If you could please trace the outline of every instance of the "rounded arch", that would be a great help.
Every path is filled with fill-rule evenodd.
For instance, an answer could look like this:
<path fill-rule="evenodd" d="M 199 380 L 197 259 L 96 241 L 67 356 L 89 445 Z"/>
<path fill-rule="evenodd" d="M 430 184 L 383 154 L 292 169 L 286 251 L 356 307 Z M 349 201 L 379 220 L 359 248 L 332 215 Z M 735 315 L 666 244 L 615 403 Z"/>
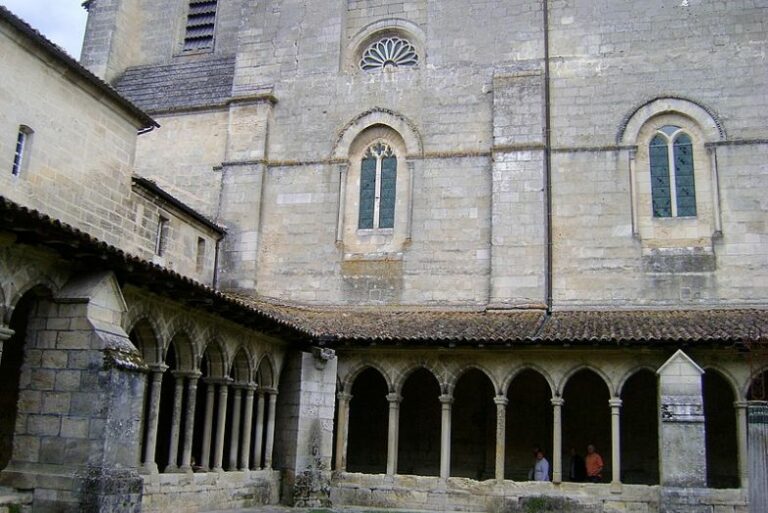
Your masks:
<path fill-rule="evenodd" d="M 273 388 L 277 387 L 276 374 L 275 370 L 276 368 L 275 362 L 273 356 L 269 353 L 265 353 L 261 358 L 257 366 L 255 367 L 256 371 L 254 378 L 261 389 L 262 388 Z"/>
<path fill-rule="evenodd" d="M 333 144 L 331 156 L 332 160 L 346 160 L 353 144 L 360 134 L 367 129 L 378 125 L 386 127 L 396 132 L 402 139 L 407 153 L 406 157 L 417 157 L 423 155 L 423 145 L 421 137 L 414 123 L 401 114 L 389 109 L 376 107 L 361 114 L 349 122 L 338 132 L 338 136 Z"/>
<path fill-rule="evenodd" d="M 626 371 L 624 375 L 617 381 L 615 395 L 616 397 L 620 397 L 622 395 L 624 387 L 628 380 L 632 378 L 636 374 L 642 371 L 649 371 L 655 375 L 657 369 L 652 366 L 648 364 L 641 364 L 636 366 L 635 366 Z"/>
<path fill-rule="evenodd" d="M 378 38 L 389 36 L 398 36 L 408 40 L 415 47 L 421 64 L 426 62 L 426 49 L 425 45 L 426 35 L 420 26 L 408 20 L 400 18 L 388 18 L 370 23 L 362 28 L 349 40 L 344 50 L 345 60 L 345 70 L 350 71 L 356 71 L 359 58 L 367 46 Z"/>
<path fill-rule="evenodd" d="M 250 383 L 252 380 L 253 374 L 251 365 L 252 359 L 246 347 L 241 345 L 236 351 L 230 367 L 231 369 L 231 373 L 235 383 L 244 384 Z"/>
<path fill-rule="evenodd" d="M 582 371 L 590 371 L 600 377 L 605 385 L 609 393 L 609 396 L 615 396 L 615 388 L 611 379 L 605 372 L 598 368 L 586 363 L 584 364 L 580 364 L 567 371 L 561 378 L 556 390 L 558 395 L 562 396 L 566 386 L 571 378 Z"/>
<path fill-rule="evenodd" d="M 445 380 L 441 379 L 442 375 L 436 368 L 436 367 L 428 362 L 422 362 L 413 365 L 398 373 L 392 384 L 394 392 L 402 395 L 403 386 L 410 376 L 415 372 L 421 369 L 424 369 L 429 372 L 436 381 L 440 387 L 441 391 L 445 391 Z"/>
<path fill-rule="evenodd" d="M 227 376 L 229 371 L 228 363 L 229 359 L 225 346 L 217 339 L 213 339 L 208 342 L 201 354 L 201 366 L 203 358 L 205 359 L 207 368 L 201 369 L 206 377 L 223 378 Z"/>
<path fill-rule="evenodd" d="M 531 371 L 537 373 L 545 380 L 549 387 L 551 397 L 554 397 L 556 389 L 554 380 L 550 374 L 543 368 L 536 364 L 530 363 L 524 363 L 516 368 L 505 377 L 501 385 L 501 391 L 502 395 L 507 395 L 509 392 L 509 388 L 511 384 L 517 376 L 526 371 Z"/>
<path fill-rule="evenodd" d="M 351 368 L 345 375 L 343 378 L 339 377 L 339 381 L 342 391 L 346 392 L 350 392 L 353 384 L 357 377 L 368 368 L 371 368 L 377 371 L 382 377 L 387 385 L 388 391 L 393 391 L 393 386 L 389 374 L 378 363 L 371 361 L 364 361 Z"/>
<path fill-rule="evenodd" d="M 619 145 L 634 145 L 642 127 L 649 119 L 662 114 L 675 113 L 683 115 L 691 119 L 699 126 L 708 142 L 721 141 L 727 140 L 726 133 L 720 121 L 711 110 L 691 100 L 679 97 L 660 97 L 651 100 L 636 108 L 624 118 L 617 132 L 616 140 Z"/>
<path fill-rule="evenodd" d="M 474 363 L 469 363 L 463 365 L 453 372 L 449 372 L 445 384 L 446 392 L 452 395 L 459 380 L 468 372 L 472 370 L 477 370 L 486 376 L 494 389 L 495 394 L 499 394 L 499 384 L 495 376 L 487 368 L 480 364 Z"/>

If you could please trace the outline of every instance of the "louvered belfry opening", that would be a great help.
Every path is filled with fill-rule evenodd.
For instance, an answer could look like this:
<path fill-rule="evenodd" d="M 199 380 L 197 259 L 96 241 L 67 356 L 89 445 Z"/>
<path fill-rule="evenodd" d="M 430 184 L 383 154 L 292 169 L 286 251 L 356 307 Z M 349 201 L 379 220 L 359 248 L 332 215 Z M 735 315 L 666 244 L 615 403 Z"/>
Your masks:
<path fill-rule="evenodd" d="M 187 18 L 186 32 L 184 42 L 184 51 L 204 50 L 213 48 L 214 34 L 217 5 L 217 0 L 190 0 L 189 10 Z"/>

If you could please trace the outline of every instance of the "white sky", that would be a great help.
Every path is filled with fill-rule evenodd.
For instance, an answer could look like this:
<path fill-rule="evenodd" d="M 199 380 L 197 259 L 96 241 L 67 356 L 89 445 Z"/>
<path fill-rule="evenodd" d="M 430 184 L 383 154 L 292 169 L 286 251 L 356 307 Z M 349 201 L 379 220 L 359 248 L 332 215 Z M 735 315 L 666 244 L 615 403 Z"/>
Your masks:
<path fill-rule="evenodd" d="M 83 0 L 0 0 L 0 4 L 8 9 L 65 50 L 77 60 L 80 56 L 80 52 L 87 16 L 87 12 L 81 6 Z"/>

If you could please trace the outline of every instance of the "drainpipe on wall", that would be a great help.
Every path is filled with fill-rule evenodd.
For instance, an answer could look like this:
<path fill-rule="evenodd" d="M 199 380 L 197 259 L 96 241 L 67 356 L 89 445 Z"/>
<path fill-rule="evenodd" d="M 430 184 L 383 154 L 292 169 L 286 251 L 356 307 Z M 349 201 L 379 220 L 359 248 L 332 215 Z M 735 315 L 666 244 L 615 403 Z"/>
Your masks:
<path fill-rule="evenodd" d="M 553 246 L 552 223 L 552 197 L 551 174 L 551 120 L 550 87 L 549 20 L 549 0 L 543 0 L 544 60 L 544 102 L 545 106 L 544 121 L 544 180 L 546 236 L 546 261 L 545 290 L 547 315 L 551 314 L 553 303 Z"/>

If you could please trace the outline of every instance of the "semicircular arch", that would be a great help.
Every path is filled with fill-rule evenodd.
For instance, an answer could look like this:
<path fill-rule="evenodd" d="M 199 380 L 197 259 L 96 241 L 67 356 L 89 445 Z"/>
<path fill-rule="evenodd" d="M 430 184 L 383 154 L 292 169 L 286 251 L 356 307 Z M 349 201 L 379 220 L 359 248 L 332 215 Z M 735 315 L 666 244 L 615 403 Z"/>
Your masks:
<path fill-rule="evenodd" d="M 687 117 L 694 121 L 702 131 L 707 142 L 723 141 L 727 138 L 725 130 L 720 121 L 713 112 L 698 103 L 691 100 L 679 97 L 659 97 L 645 103 L 636 108 L 624 118 L 617 132 L 616 140 L 619 145 L 635 145 L 641 129 L 648 120 L 662 114 L 676 113 Z"/>

